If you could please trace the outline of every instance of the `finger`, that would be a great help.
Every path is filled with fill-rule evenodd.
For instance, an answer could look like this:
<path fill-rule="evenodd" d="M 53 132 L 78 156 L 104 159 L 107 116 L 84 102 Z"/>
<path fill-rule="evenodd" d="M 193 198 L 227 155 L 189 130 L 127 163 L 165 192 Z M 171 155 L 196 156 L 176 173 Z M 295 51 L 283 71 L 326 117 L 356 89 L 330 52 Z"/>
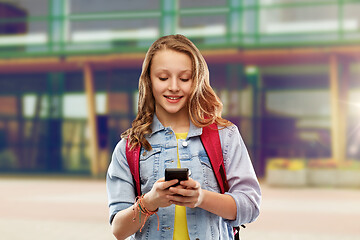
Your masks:
<path fill-rule="evenodd" d="M 172 186 L 169 188 L 176 189 L 186 189 L 186 187 L 181 185 L 175 185 L 177 186 Z"/>
<path fill-rule="evenodd" d="M 177 194 L 181 195 L 179 191 L 178 187 L 171 187 L 170 186 L 169 191 L 172 195 Z"/>
<path fill-rule="evenodd" d="M 170 203 L 173 204 L 177 205 L 182 206 L 193 208 L 197 206 L 198 199 L 195 197 L 187 197 L 176 195 L 167 196 L 167 199 L 168 197 Z"/>
<path fill-rule="evenodd" d="M 165 178 L 163 177 L 159 179 L 158 178 L 157 182 L 165 182 Z"/>
<path fill-rule="evenodd" d="M 180 182 L 180 185 L 184 186 L 184 187 L 196 189 L 200 188 L 200 183 L 190 178 L 189 180 L 183 181 Z"/>
<path fill-rule="evenodd" d="M 169 181 L 164 181 L 162 184 L 163 189 L 166 189 L 177 183 L 178 183 L 179 180 L 178 179 L 174 179 Z"/>
<path fill-rule="evenodd" d="M 170 201 L 172 203 L 179 205 L 190 204 L 196 202 L 196 198 L 192 197 L 188 197 L 179 195 L 168 195 L 167 197 Z"/>
<path fill-rule="evenodd" d="M 172 194 L 175 194 L 180 195 L 186 197 L 190 197 L 198 195 L 195 193 L 197 193 L 196 189 L 183 188 L 175 187 L 170 187 L 169 190 Z"/>

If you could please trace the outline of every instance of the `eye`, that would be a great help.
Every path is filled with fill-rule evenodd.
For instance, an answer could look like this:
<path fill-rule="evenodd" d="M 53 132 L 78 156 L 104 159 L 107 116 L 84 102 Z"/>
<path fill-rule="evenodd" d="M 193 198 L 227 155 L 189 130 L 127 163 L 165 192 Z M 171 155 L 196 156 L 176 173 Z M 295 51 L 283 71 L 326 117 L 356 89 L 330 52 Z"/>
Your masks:
<path fill-rule="evenodd" d="M 186 82 L 190 80 L 187 78 L 180 78 L 181 81 Z"/>
<path fill-rule="evenodd" d="M 167 80 L 168 78 L 159 77 L 160 80 L 163 81 Z"/>

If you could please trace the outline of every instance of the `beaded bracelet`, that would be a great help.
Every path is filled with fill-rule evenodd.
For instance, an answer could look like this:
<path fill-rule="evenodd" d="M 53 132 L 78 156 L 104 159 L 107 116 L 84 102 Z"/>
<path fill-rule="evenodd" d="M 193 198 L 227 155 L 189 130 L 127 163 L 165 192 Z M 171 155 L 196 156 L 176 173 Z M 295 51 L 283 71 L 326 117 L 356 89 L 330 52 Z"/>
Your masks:
<path fill-rule="evenodd" d="M 157 216 L 158 224 L 157 231 L 159 231 L 159 217 L 157 213 L 158 209 L 154 210 L 156 211 L 151 211 L 147 209 L 144 205 L 142 201 L 145 195 L 144 193 L 143 195 L 136 197 L 134 206 L 133 211 L 134 211 L 133 222 L 135 221 L 136 217 L 135 207 L 137 210 L 138 208 L 139 216 L 139 223 L 141 223 L 141 214 L 145 215 L 145 219 L 140 229 L 140 233 L 141 232 L 147 220 L 150 216 L 155 214 Z"/>

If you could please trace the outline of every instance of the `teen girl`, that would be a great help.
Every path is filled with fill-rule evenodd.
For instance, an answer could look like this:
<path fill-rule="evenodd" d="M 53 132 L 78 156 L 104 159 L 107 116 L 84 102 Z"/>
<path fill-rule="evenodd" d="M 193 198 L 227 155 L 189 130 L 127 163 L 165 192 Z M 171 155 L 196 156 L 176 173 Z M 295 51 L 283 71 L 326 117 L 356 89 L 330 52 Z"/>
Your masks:
<path fill-rule="evenodd" d="M 145 57 L 139 82 L 139 101 L 137 118 L 133 121 L 132 127 L 122 134 L 122 139 L 115 148 L 107 175 L 107 187 L 110 211 L 110 219 L 113 233 L 117 239 L 124 239 L 130 236 L 135 239 L 198 239 L 202 240 L 219 239 L 233 239 L 233 227 L 254 221 L 259 214 L 259 206 L 261 197 L 260 188 L 247 151 L 237 127 L 221 117 L 222 104 L 209 84 L 209 74 L 206 62 L 200 52 L 190 40 L 181 35 L 171 35 L 160 38 L 152 44 Z M 229 184 L 229 192 L 221 194 L 208 157 L 200 140 L 202 128 L 215 122 L 218 126 L 227 179 Z M 126 138 L 131 146 L 141 144 L 140 163 L 141 191 L 146 194 L 136 199 L 133 177 L 129 169 L 125 152 Z M 179 180 L 164 181 L 164 168 L 181 166 L 190 169 L 191 173 L 189 180 L 180 182 L 178 186 L 170 187 Z"/>

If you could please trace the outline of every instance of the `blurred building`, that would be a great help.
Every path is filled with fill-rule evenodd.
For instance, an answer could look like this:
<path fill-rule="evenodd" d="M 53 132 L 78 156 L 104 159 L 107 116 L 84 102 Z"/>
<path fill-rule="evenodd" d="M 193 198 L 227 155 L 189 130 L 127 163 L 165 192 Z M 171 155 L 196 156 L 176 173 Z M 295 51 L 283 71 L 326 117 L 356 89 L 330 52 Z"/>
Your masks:
<path fill-rule="evenodd" d="M 186 35 L 200 48 L 209 65 L 211 83 L 225 104 L 223 116 L 238 125 L 248 148 L 258 175 L 263 176 L 267 159 L 276 157 L 314 159 L 329 158 L 341 161 L 360 158 L 359 106 L 360 102 L 360 2 L 354 0 L 145 0 L 0 0 L 0 172 L 51 172 L 102 175 L 106 169 L 112 151 L 122 132 L 129 127 L 136 114 L 137 106 L 137 86 L 145 51 L 158 36 L 179 33 Z"/>

